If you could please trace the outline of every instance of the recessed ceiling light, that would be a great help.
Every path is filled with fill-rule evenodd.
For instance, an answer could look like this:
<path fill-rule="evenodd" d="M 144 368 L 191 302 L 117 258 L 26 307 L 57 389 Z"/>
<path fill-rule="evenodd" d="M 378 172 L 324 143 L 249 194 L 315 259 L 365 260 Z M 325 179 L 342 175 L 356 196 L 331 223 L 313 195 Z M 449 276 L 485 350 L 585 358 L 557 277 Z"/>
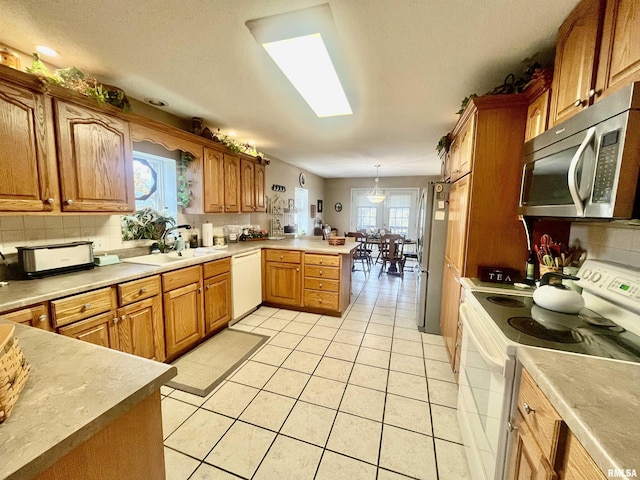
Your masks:
<path fill-rule="evenodd" d="M 146 97 L 145 102 L 155 107 L 164 107 L 168 105 L 165 101 L 159 99 L 153 98 L 147 98 Z"/>
<path fill-rule="evenodd" d="M 42 45 L 36 45 L 34 46 L 37 52 L 41 54 L 54 57 L 59 56 L 59 53 L 55 50 L 49 47 Z"/>

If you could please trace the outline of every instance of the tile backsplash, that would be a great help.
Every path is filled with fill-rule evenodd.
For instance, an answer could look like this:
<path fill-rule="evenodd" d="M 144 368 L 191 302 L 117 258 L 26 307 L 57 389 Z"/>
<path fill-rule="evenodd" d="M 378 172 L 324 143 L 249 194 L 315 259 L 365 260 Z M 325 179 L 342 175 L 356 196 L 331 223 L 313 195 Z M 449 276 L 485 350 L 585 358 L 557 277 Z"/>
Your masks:
<path fill-rule="evenodd" d="M 592 224 L 575 222 L 571 225 L 570 241 L 579 240 L 583 249 L 587 250 L 589 258 L 611 261 L 631 266 L 640 269 L 640 226 L 626 224 L 617 222 Z"/>
<path fill-rule="evenodd" d="M 105 252 L 127 248 L 127 242 L 123 242 L 121 236 L 120 215 L 64 215 L 62 216 L 14 216 L 0 217 L 0 250 L 5 254 L 16 253 L 16 246 L 33 246 L 84 240 L 94 241 L 94 248 L 96 252 Z M 200 231 L 203 223 L 208 221 L 219 227 L 229 224 L 236 225 L 259 225 L 263 229 L 269 229 L 269 216 L 264 212 L 254 214 L 236 214 L 178 215 L 178 223 L 188 223 Z"/>

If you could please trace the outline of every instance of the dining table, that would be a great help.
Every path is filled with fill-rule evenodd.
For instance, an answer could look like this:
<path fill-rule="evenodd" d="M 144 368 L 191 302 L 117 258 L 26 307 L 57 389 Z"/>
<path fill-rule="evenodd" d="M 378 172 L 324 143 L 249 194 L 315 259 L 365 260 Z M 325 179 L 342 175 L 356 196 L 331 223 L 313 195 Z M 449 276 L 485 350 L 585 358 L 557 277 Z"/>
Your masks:
<path fill-rule="evenodd" d="M 367 244 L 379 246 L 381 242 L 381 238 L 380 235 L 368 235 L 366 241 Z M 400 275 L 400 272 L 398 272 L 397 264 L 397 260 L 391 260 L 389 267 L 387 270 L 387 274 Z M 418 243 L 414 240 L 410 239 L 404 239 L 404 245 L 415 245 Z M 379 258 L 379 253 L 376 261 L 377 262 Z"/>

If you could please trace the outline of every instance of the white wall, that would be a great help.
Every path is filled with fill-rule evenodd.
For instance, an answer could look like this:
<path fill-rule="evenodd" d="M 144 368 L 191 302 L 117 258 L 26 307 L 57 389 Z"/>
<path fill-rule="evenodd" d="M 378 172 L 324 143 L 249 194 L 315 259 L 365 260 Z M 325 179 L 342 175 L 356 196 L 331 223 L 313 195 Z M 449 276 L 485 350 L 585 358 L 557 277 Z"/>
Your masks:
<path fill-rule="evenodd" d="M 640 226 L 629 225 L 623 222 L 597 223 L 588 223 L 574 222 L 571 227 L 570 236 L 570 243 L 577 239 L 581 244 L 582 248 L 587 250 L 588 258 L 604 260 L 615 262 L 638 268 L 640 268 Z"/>
<path fill-rule="evenodd" d="M 338 229 L 339 234 L 349 230 L 351 201 L 351 188 L 368 188 L 372 190 L 374 186 L 374 177 L 370 178 L 333 178 L 325 180 L 325 185 L 326 199 L 324 203 L 324 213 L 322 215 L 323 220 L 330 225 Z M 431 181 L 439 181 L 440 177 L 417 176 L 413 177 L 381 177 L 379 181 L 379 185 L 383 191 L 386 188 L 421 188 L 426 187 L 427 183 Z M 334 207 L 337 202 L 341 203 L 343 208 L 341 212 L 336 212 Z"/>

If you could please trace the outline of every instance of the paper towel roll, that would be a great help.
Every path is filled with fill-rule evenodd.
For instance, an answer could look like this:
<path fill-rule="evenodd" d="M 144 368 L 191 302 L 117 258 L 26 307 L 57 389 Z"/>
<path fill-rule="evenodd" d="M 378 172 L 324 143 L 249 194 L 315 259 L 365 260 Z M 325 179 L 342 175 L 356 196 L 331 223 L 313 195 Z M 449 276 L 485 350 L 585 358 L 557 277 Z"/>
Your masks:
<path fill-rule="evenodd" d="M 202 226 L 202 243 L 203 247 L 208 247 L 213 246 L 213 224 L 211 223 L 204 223 Z"/>

